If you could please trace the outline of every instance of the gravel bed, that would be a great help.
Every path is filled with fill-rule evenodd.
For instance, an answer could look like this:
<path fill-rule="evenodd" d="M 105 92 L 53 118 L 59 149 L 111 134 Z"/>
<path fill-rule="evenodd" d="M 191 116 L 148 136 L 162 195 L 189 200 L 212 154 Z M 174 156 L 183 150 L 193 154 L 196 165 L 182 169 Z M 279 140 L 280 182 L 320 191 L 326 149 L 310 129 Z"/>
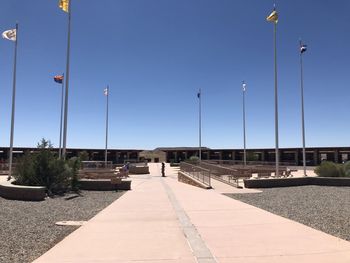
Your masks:
<path fill-rule="evenodd" d="M 96 214 L 121 196 L 125 191 L 112 192 L 92 191 L 82 191 L 80 195 L 72 194 L 53 198 L 49 198 L 41 202 L 32 202 L 7 200 L 0 197 L 0 263 L 31 262 L 44 253 L 60 241 L 66 236 L 78 228 L 75 226 L 56 226 L 55 222 L 68 220 L 77 221 L 83 221 L 91 219 Z"/>
<path fill-rule="evenodd" d="M 263 193 L 237 194 L 225 194 L 235 199 L 263 209 L 286 218 L 290 219 L 337 237 L 350 241 L 350 187 L 306 186 L 290 187 L 263 189 Z"/>

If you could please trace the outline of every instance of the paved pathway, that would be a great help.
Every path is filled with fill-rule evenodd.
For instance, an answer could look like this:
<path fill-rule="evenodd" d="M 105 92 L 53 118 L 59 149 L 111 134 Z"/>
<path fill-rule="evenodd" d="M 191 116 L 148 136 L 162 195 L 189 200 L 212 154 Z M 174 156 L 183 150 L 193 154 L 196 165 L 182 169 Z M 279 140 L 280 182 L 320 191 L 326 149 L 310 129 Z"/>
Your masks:
<path fill-rule="evenodd" d="M 320 263 L 333 262 L 341 263 L 350 262 L 350 243 L 295 222 L 278 216 L 227 197 L 214 190 L 204 190 L 177 182 L 175 174 L 167 167 L 168 177 L 164 178 L 160 177 L 160 165 L 151 164 L 151 175 L 133 176 L 132 190 L 128 192 L 45 254 L 34 262 L 66 262 L 194 262 L 267 263 L 316 262 Z"/>

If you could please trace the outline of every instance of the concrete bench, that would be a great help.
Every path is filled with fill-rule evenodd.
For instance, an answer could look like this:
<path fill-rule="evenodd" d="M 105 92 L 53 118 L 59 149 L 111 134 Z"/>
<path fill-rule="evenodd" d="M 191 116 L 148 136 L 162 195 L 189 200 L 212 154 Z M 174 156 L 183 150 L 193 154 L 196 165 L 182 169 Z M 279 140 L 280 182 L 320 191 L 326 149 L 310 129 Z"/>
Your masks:
<path fill-rule="evenodd" d="M 129 169 L 129 173 L 132 174 L 149 174 L 149 167 L 147 166 L 136 166 L 130 165 Z"/>
<path fill-rule="evenodd" d="M 125 178 L 129 177 L 127 171 L 122 171 L 110 170 L 106 169 L 100 170 L 94 169 L 96 170 L 91 169 L 87 170 L 83 169 L 85 170 L 80 170 L 78 174 L 78 177 L 82 179 L 111 179 L 120 177 L 121 178 Z"/>

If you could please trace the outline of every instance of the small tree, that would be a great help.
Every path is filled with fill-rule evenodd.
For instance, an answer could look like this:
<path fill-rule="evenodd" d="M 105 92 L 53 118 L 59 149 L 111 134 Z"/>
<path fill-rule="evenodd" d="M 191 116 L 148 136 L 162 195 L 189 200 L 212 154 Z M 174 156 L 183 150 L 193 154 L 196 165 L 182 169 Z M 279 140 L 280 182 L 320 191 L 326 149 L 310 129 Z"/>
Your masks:
<path fill-rule="evenodd" d="M 28 152 L 21 158 L 18 159 L 18 163 L 14 173 L 15 183 L 17 184 L 33 186 L 46 186 L 49 195 L 56 194 L 62 194 L 70 188 L 73 175 L 72 173 L 74 169 L 70 168 L 68 162 L 62 159 L 57 159 L 52 149 L 52 143 L 48 140 L 42 139 L 38 145 L 38 151 L 32 154 Z"/>
<path fill-rule="evenodd" d="M 42 183 L 40 179 L 36 177 L 36 173 L 34 156 L 28 152 L 25 152 L 24 156 L 20 158 L 18 158 L 16 168 L 13 173 L 13 177 L 15 178 L 15 182 L 20 185 L 27 185 L 36 186 L 43 185 L 40 183 Z"/>

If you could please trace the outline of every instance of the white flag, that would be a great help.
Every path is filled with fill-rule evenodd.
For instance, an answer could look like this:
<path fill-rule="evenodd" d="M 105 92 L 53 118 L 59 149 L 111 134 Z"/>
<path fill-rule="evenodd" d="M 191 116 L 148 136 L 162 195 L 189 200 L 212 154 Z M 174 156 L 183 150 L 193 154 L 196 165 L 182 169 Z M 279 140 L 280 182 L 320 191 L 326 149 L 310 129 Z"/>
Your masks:
<path fill-rule="evenodd" d="M 5 39 L 11 40 L 12 41 L 16 41 L 16 29 L 12 29 L 10 30 L 5 31 L 2 33 L 2 37 Z"/>
<path fill-rule="evenodd" d="M 243 83 L 242 85 L 243 91 L 246 91 L 246 83 Z"/>
<path fill-rule="evenodd" d="M 105 88 L 104 91 L 104 95 L 107 96 L 108 96 L 108 88 Z"/>

